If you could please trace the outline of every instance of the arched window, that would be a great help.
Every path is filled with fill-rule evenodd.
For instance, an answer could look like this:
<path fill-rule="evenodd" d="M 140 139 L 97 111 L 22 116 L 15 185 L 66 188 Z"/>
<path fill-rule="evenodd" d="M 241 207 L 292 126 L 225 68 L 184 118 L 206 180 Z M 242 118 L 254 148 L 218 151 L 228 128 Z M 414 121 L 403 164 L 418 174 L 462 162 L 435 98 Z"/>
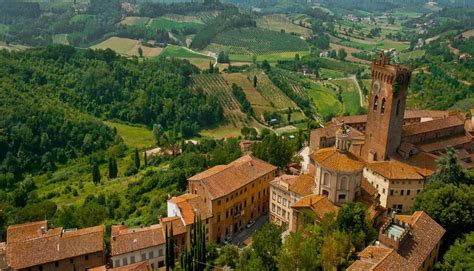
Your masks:
<path fill-rule="evenodd" d="M 341 177 L 339 184 L 339 189 L 342 190 L 348 190 L 348 185 L 349 181 L 347 176 L 342 176 L 344 177 Z"/>
<path fill-rule="evenodd" d="M 384 97 L 382 100 L 381 109 L 381 113 L 384 114 L 385 110 L 385 105 L 386 101 Z"/>
<path fill-rule="evenodd" d="M 396 108 L 396 116 L 400 115 L 399 114 L 400 108 L 400 100 L 398 100 Z"/>
<path fill-rule="evenodd" d="M 378 96 L 376 95 L 374 99 L 374 103 L 373 108 L 374 111 L 377 111 L 378 107 Z"/>
<path fill-rule="evenodd" d="M 325 174 L 324 172 L 323 179 L 323 185 L 329 186 L 330 178 L 330 174 L 326 172 Z"/>

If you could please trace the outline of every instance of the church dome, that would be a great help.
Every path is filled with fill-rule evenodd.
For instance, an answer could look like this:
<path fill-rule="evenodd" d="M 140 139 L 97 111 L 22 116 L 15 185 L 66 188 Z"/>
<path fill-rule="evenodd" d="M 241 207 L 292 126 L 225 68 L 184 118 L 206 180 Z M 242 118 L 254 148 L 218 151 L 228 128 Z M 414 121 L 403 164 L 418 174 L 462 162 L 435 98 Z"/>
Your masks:
<path fill-rule="evenodd" d="M 336 172 L 343 172 L 348 173 L 359 172 L 363 170 L 365 164 L 359 160 L 356 156 L 349 152 L 343 152 L 339 151 L 335 148 L 325 148 L 319 150 L 311 155 L 311 158 L 318 164 L 322 167 L 328 170 Z"/>

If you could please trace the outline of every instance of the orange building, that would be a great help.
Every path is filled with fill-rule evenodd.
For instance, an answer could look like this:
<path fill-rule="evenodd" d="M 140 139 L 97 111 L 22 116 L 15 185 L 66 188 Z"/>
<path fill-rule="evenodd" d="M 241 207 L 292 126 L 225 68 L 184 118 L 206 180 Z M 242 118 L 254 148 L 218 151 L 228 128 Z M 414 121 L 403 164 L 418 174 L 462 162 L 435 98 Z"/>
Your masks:
<path fill-rule="evenodd" d="M 226 165 L 218 165 L 189 178 L 188 181 L 188 191 L 192 194 L 200 195 L 208 207 L 212 215 L 210 231 L 210 241 L 215 241 L 220 243 L 245 228 L 246 224 L 268 212 L 269 200 L 269 183 L 276 176 L 277 168 L 274 166 L 250 155 L 246 155 Z"/>
<path fill-rule="evenodd" d="M 99 226 L 77 230 L 63 230 L 62 228 L 48 229 L 47 221 L 40 221 L 31 223 L 10 226 L 7 230 L 7 240 L 6 248 L 7 262 L 10 270 L 23 270 L 36 271 L 59 270 L 66 271 L 71 270 L 83 271 L 104 265 L 105 259 L 104 226 Z"/>

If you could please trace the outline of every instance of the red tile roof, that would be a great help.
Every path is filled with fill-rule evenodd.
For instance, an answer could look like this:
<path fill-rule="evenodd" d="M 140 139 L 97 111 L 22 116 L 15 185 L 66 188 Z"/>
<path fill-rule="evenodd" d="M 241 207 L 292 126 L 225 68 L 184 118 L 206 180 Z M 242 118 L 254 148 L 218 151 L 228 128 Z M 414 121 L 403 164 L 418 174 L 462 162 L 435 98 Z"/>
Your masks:
<path fill-rule="evenodd" d="M 313 193 L 314 185 L 314 176 L 309 174 L 295 175 L 290 175 L 284 174 L 274 179 L 274 180 L 269 183 L 274 186 L 284 190 L 293 192 L 301 196 L 305 196 L 309 195 Z"/>
<path fill-rule="evenodd" d="M 240 158 L 227 165 L 219 165 L 193 176 L 188 179 L 191 182 L 195 181 L 200 182 L 205 186 L 210 195 L 211 199 L 219 198 L 229 194 L 239 189 L 255 180 L 276 170 L 276 167 L 264 161 L 249 155 L 245 155 Z"/>
<path fill-rule="evenodd" d="M 89 269 L 89 271 L 150 271 L 152 270 L 150 266 L 148 261 L 143 261 L 139 262 L 131 264 L 124 266 L 113 268 L 106 268 L 106 265 L 98 267 Z"/>
<path fill-rule="evenodd" d="M 384 177 L 388 179 L 395 180 L 422 180 L 423 176 L 420 175 L 415 168 L 406 163 L 395 160 L 388 161 L 374 162 L 368 164 L 367 167 L 373 171 Z"/>
<path fill-rule="evenodd" d="M 176 216 L 172 216 L 174 217 L 169 217 L 161 218 L 160 221 L 163 230 L 163 234 L 165 234 L 166 227 L 170 230 L 172 226 L 173 228 L 173 235 L 179 235 L 187 233 L 187 229 L 183 222 L 181 218 Z"/>
<path fill-rule="evenodd" d="M 472 142 L 473 140 L 472 136 L 465 134 L 458 134 L 460 135 L 455 135 L 450 137 L 437 139 L 423 142 L 419 144 L 417 144 L 417 147 L 422 151 L 427 152 L 431 152 L 442 151 L 448 146 L 456 147 L 459 146 Z"/>
<path fill-rule="evenodd" d="M 104 226 L 98 226 L 70 232 L 64 232 L 59 228 L 48 230 L 46 221 L 37 222 L 19 225 L 11 226 L 7 229 L 7 246 L 7 261 L 10 267 L 14 269 L 21 269 L 84 255 L 104 251 Z"/>
<path fill-rule="evenodd" d="M 195 217 L 195 213 L 197 212 L 201 219 L 206 219 L 212 217 L 212 215 L 209 209 L 208 204 L 205 203 L 203 199 L 200 195 L 192 194 L 185 194 L 172 198 L 168 201 L 176 204 L 180 210 L 184 221 L 185 225 L 189 225 L 194 223 Z"/>
<path fill-rule="evenodd" d="M 396 250 L 386 247 L 381 244 L 374 246 L 370 246 L 364 249 L 359 255 L 360 259 L 354 262 L 347 270 L 420 270 L 424 262 L 442 238 L 445 232 L 443 228 L 423 211 L 418 211 L 411 215 L 397 215 L 398 219 L 411 225 L 411 234 L 405 242 Z"/>
<path fill-rule="evenodd" d="M 337 215 L 339 207 L 333 203 L 329 200 L 328 200 L 326 196 L 316 195 L 311 195 L 304 197 L 299 200 L 290 206 L 295 209 L 304 208 L 310 208 L 321 220 L 326 214 L 333 213 Z"/>
<path fill-rule="evenodd" d="M 151 247 L 153 247 L 165 244 L 165 239 L 162 227 L 162 225 L 158 224 L 143 228 L 127 228 L 122 225 L 118 226 L 112 226 L 113 230 L 112 237 L 110 242 L 111 250 L 110 255 L 114 256 L 127 253 Z"/>
<path fill-rule="evenodd" d="M 441 130 L 458 126 L 464 126 L 465 120 L 465 115 L 461 113 L 452 114 L 445 118 L 435 119 L 435 120 L 417 123 L 410 125 L 403 126 L 402 137 L 412 136 L 414 135 L 426 133 L 434 131 Z"/>
<path fill-rule="evenodd" d="M 353 172 L 362 171 L 365 166 L 365 164 L 356 157 L 356 156 L 349 152 L 342 152 L 338 151 L 334 147 L 321 149 L 313 153 L 311 157 L 316 163 L 329 170 L 339 172 Z"/>

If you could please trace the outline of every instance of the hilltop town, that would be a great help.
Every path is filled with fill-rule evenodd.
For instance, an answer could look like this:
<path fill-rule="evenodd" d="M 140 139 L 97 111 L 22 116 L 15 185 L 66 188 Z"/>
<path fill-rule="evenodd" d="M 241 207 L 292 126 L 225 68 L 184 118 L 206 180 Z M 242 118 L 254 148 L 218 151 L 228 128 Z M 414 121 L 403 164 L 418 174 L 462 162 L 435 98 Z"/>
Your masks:
<path fill-rule="evenodd" d="M 417 204 L 418 196 L 434 182 L 453 181 L 444 179 L 446 174 L 453 174 L 448 167 L 458 166 L 461 171 L 474 168 L 474 119 L 460 112 L 434 111 L 406 111 L 407 88 L 412 75 L 408 67 L 392 63 L 384 53 L 372 65 L 372 90 L 369 99 L 367 115 L 335 118 L 323 127 L 312 130 L 309 144 L 302 149 L 300 165 L 292 165 L 293 171 L 283 169 L 260 159 L 249 153 L 227 164 L 213 166 L 188 178 L 185 193 L 167 199 L 167 216 L 159 218 L 159 224 L 142 227 L 131 227 L 125 224 L 112 225 L 109 232 L 101 225 L 81 229 L 51 228 L 47 220 L 8 226 L 6 242 L 1 244 L 2 268 L 12 270 L 141 270 L 169 269 L 203 270 L 211 266 L 206 261 L 206 244 L 234 244 L 240 247 L 252 247 L 254 242 L 270 242 L 274 240 L 252 240 L 253 229 L 268 223 L 274 224 L 283 243 L 294 242 L 298 233 L 311 232 L 311 227 L 336 223 L 350 233 L 362 235 L 362 240 L 347 238 L 356 247 L 357 255 L 346 269 L 351 270 L 434 270 L 447 230 Z M 289 261 L 288 269 L 299 269 L 300 263 Z M 111 243 L 106 251 L 106 240 Z"/>
<path fill-rule="evenodd" d="M 318 270 L 474 270 L 474 11 L 474 1 L 462 0 L 7 0 L 0 0 L 0 271 L 36 271 L 267 270 L 271 271 Z"/>

